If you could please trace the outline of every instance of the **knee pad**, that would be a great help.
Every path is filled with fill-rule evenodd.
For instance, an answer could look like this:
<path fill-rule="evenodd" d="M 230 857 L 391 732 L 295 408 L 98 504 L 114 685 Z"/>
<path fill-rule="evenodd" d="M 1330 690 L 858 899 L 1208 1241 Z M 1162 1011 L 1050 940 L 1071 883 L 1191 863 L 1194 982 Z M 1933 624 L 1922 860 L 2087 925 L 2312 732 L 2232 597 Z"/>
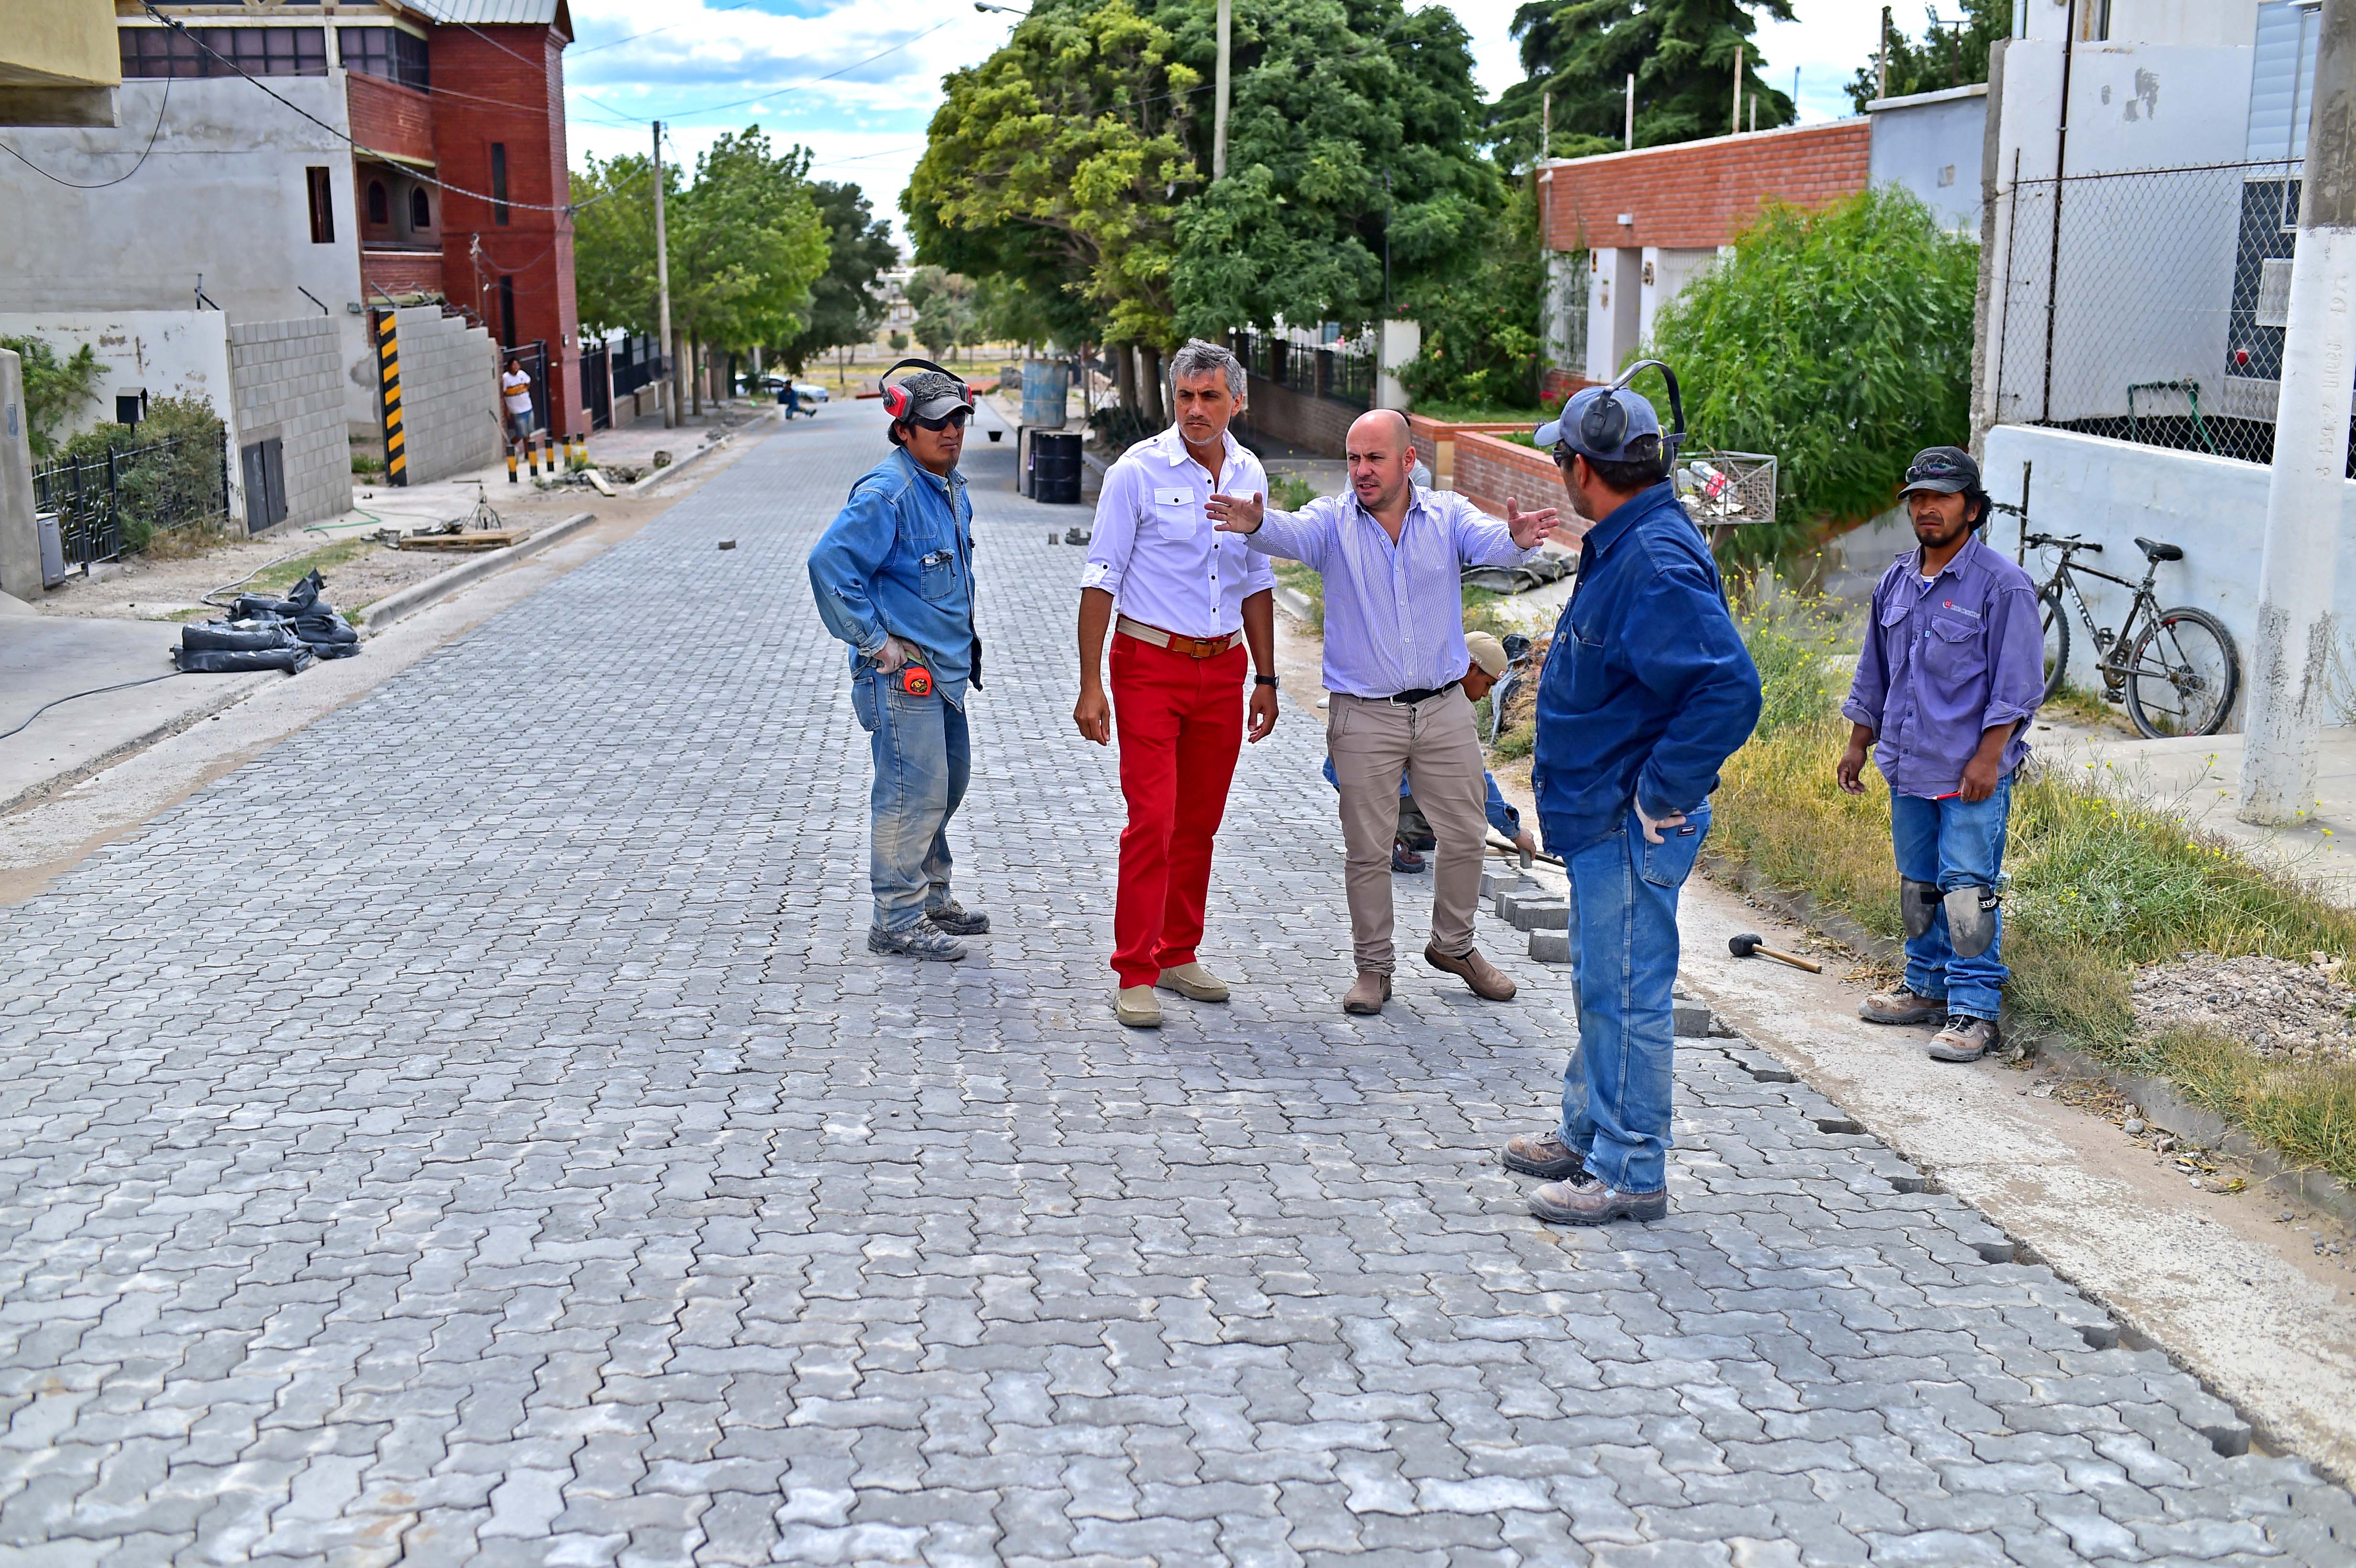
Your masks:
<path fill-rule="evenodd" d="M 1957 956 L 1969 958 L 1984 954 L 1993 944 L 1997 933 L 1998 895 L 1993 888 L 1967 886 L 1947 892 L 1943 901 L 1946 913 L 1950 945 Z"/>
<path fill-rule="evenodd" d="M 1943 894 L 1935 883 L 1916 880 L 1901 876 L 1901 923 L 1905 936 L 1910 940 L 1922 936 L 1931 929 L 1933 919 L 1933 911 L 1942 901 Z"/>

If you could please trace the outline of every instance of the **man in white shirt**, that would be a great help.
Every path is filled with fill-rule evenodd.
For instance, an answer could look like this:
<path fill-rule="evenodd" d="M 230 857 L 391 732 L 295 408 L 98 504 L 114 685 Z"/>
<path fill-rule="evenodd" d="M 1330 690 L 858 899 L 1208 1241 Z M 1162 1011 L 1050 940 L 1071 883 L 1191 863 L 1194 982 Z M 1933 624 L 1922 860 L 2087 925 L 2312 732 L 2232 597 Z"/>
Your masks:
<path fill-rule="evenodd" d="M 1207 500 L 1223 490 L 1261 494 L 1268 481 L 1258 460 L 1226 430 L 1243 402 L 1245 369 L 1227 349 L 1194 339 L 1172 358 L 1175 424 L 1130 449 L 1106 475 L 1082 581 L 1078 632 L 1082 687 L 1073 719 L 1085 739 L 1108 744 L 1118 708 L 1120 780 L 1129 816 L 1120 838 L 1112 963 L 1118 977 L 1115 1017 L 1131 1028 L 1159 1027 L 1158 986 L 1202 1001 L 1226 1001 L 1229 987 L 1199 962 L 1214 836 L 1220 823 L 1244 734 L 1246 650 L 1258 672 L 1248 704 L 1252 741 L 1269 734 L 1277 720 L 1272 569 L 1239 539 L 1211 528 Z M 1110 701 L 1101 674 L 1108 629 L 1112 634 Z"/>
<path fill-rule="evenodd" d="M 516 443 L 528 442 L 533 428 L 533 403 L 531 396 L 531 377 L 522 368 L 519 356 L 510 356 L 501 378 L 501 388 L 504 398 L 509 440 Z"/>

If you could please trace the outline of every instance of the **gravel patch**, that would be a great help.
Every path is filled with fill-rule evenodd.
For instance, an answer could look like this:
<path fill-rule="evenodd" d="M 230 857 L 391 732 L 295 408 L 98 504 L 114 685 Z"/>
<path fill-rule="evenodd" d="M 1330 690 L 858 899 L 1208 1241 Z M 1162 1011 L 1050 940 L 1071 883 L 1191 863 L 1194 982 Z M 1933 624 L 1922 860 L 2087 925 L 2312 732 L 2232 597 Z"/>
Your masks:
<path fill-rule="evenodd" d="M 2356 1061 L 2356 990 L 2340 982 L 2337 962 L 2304 965 L 2272 957 L 2251 955 L 2224 959 L 2210 954 L 2186 954 L 2176 962 L 2144 966 L 2133 980 L 2133 1007 L 2138 1024 L 2147 1029 L 2162 1026 L 2207 1028 L 2234 1038 L 2267 1058 Z"/>

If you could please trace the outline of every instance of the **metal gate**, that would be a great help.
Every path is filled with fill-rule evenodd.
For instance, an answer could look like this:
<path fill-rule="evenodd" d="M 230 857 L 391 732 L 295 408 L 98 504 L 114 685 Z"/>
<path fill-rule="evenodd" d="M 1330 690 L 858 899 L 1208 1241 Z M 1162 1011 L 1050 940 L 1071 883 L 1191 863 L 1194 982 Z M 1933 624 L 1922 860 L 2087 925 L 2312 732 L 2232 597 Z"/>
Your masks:
<path fill-rule="evenodd" d="M 610 377 L 610 351 L 607 344 L 601 342 L 593 347 L 584 348 L 581 356 L 580 371 L 582 399 L 592 431 L 610 429 L 612 425 L 613 388 Z"/>
<path fill-rule="evenodd" d="M 241 447 L 241 453 L 248 534 L 256 533 L 284 520 L 289 513 L 285 493 L 282 439 L 274 437 Z"/>

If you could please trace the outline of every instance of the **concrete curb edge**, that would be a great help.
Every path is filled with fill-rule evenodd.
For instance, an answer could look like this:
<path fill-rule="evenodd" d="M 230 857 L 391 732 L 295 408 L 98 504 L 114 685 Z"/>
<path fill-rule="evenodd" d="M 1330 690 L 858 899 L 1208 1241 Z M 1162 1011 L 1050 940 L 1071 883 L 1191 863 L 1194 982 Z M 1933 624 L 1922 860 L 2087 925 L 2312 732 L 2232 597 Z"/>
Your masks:
<path fill-rule="evenodd" d="M 359 622 L 363 639 L 371 638 L 387 627 L 438 600 L 540 553 L 594 523 L 597 514 L 584 511 L 536 532 L 519 544 L 467 559 L 429 578 L 355 610 L 350 618 Z"/>
<path fill-rule="evenodd" d="M 764 424 L 774 422 L 774 411 L 766 410 L 744 424 L 731 430 L 718 439 L 704 443 L 667 466 L 655 470 L 624 488 L 621 495 L 635 497 L 647 494 L 659 485 L 668 482 L 714 453 L 730 445 L 739 435 L 746 433 Z"/>
<path fill-rule="evenodd" d="M 0 802 L 0 816 L 37 804 L 65 787 L 75 785 L 132 755 L 217 715 L 252 693 L 284 677 L 278 671 L 260 671 L 226 678 L 217 677 L 211 700 L 157 723 L 138 735 L 120 742 L 102 753 L 21 790 Z"/>
<path fill-rule="evenodd" d="M 2326 1211 L 2345 1223 L 2356 1225 L 2356 1189 L 2325 1170 L 2300 1166 L 2227 1122 L 2222 1116 L 2185 1098 L 2182 1092 L 2166 1079 L 2126 1072 L 2104 1062 L 2065 1036 L 2015 1025 L 2008 1016 L 2004 1024 L 2007 1036 L 2026 1045 L 2031 1053 L 2075 1077 L 2099 1082 L 2130 1098 L 2152 1123 L 2249 1162 L 2261 1188 Z M 1762 904 L 1878 959 L 1902 962 L 1902 944 L 1872 934 L 1847 916 L 1823 907 L 1810 895 L 1777 888 L 1749 866 L 1706 852 L 1704 867 Z"/>

